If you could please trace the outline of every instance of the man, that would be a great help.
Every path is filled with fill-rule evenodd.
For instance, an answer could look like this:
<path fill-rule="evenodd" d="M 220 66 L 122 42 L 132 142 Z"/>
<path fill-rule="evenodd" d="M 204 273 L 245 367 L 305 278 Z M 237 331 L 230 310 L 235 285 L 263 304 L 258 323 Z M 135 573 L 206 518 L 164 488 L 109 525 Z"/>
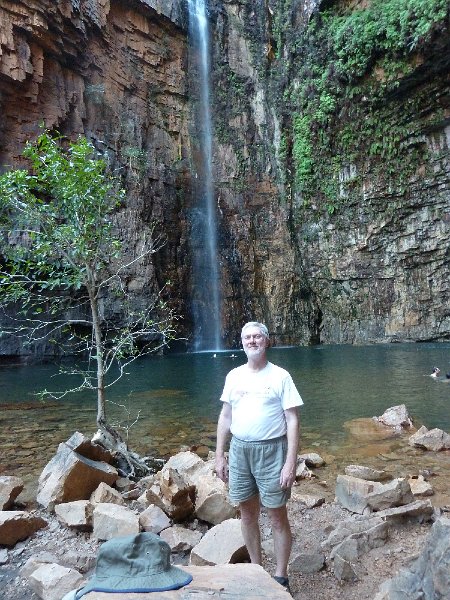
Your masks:
<path fill-rule="evenodd" d="M 242 532 L 252 563 L 262 564 L 259 518 L 261 505 L 265 507 L 270 518 L 274 540 L 276 563 L 275 579 L 289 589 L 287 567 L 292 545 L 292 537 L 286 506 L 295 477 L 299 436 L 298 406 L 304 404 L 288 372 L 267 360 L 266 351 L 269 345 L 268 331 L 264 323 L 250 322 L 243 326 L 241 336 L 243 347 L 247 357 L 247 363 L 234 369 L 228 373 L 221 399 L 223 406 L 218 420 L 216 456 L 216 474 L 224 481 L 229 480 L 230 500 L 240 506 Z M 225 456 L 225 445 L 230 430 L 232 435 L 228 466 Z"/>

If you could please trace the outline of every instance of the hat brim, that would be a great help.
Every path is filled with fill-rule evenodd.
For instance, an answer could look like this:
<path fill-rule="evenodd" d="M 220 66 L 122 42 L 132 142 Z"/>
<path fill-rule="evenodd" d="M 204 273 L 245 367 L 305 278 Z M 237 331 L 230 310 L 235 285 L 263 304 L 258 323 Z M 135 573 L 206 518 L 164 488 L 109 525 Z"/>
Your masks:
<path fill-rule="evenodd" d="M 189 584 L 193 580 L 192 575 L 174 566 L 170 566 L 168 570 L 158 574 L 154 574 L 150 576 L 114 577 L 115 576 L 103 577 L 93 576 L 83 588 L 78 589 L 73 599 L 77 600 L 90 592 L 94 591 L 108 593 L 142 593 L 174 590 Z"/>

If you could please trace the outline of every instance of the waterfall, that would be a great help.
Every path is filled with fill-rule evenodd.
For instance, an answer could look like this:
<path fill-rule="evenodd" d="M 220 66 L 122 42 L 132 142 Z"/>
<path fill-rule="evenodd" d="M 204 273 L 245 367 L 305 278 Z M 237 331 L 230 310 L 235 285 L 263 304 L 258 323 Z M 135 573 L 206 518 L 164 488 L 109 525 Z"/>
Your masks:
<path fill-rule="evenodd" d="M 192 311 L 194 323 L 194 347 L 196 351 L 221 349 L 221 327 L 220 286 L 217 247 L 217 226 L 212 167 L 212 126 L 210 102 L 210 54 L 209 31 L 205 0 L 188 0 L 189 14 L 189 39 L 190 43 L 189 66 L 191 93 L 193 104 L 192 142 L 193 152 L 193 192 L 195 196 L 195 203 L 191 213 L 191 241 L 193 274 L 192 279 Z"/>

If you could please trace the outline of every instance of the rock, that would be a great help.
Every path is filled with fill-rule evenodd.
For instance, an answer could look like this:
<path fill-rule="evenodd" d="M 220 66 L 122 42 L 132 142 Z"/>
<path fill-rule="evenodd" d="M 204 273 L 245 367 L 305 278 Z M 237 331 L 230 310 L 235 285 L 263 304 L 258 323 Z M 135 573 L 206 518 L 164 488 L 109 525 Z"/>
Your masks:
<path fill-rule="evenodd" d="M 119 477 L 115 482 L 115 486 L 117 490 L 121 493 L 128 492 L 137 489 L 137 484 L 133 481 L 126 477 Z M 144 478 L 142 478 L 138 483 L 144 483 Z M 153 482 L 153 475 L 152 477 L 152 484 Z"/>
<path fill-rule="evenodd" d="M 24 488 L 24 484 L 22 479 L 18 477 L 12 476 L 0 476 L 0 511 L 4 510 L 8 510 L 13 504 L 15 500 L 23 489 Z"/>
<path fill-rule="evenodd" d="M 405 479 L 396 479 L 391 482 L 384 484 L 378 482 L 362 480 L 348 475 L 338 475 L 336 486 L 336 500 L 345 508 L 356 513 L 363 514 L 365 510 L 376 511 L 405 504 L 414 500 L 409 484 Z"/>
<path fill-rule="evenodd" d="M 226 485 L 215 474 L 213 460 L 206 462 L 194 453 L 189 451 L 179 453 L 171 457 L 159 474 L 162 481 L 166 477 L 167 472 L 171 473 L 176 472 L 179 478 L 190 491 L 190 497 L 194 496 L 195 506 L 195 513 L 198 518 L 212 524 L 218 524 L 223 521 L 236 516 L 236 508 L 229 501 Z M 161 490 L 164 495 L 164 489 L 161 482 Z"/>
<path fill-rule="evenodd" d="M 60 565 L 55 563 L 49 564 L 42 564 L 34 571 L 30 575 L 28 579 L 31 589 L 43 600 L 61 600 L 62 596 L 75 588 L 81 587 L 84 583 L 82 575 L 75 570 Z"/>
<path fill-rule="evenodd" d="M 406 405 L 400 405 L 388 408 L 382 415 L 378 417 L 374 417 L 375 420 L 384 425 L 398 429 L 405 429 L 413 427 L 412 421 L 408 413 Z"/>
<path fill-rule="evenodd" d="M 113 457 L 111 452 L 88 438 L 79 432 L 75 432 L 65 443 L 71 450 L 91 460 L 96 461 L 105 462 L 109 464 L 112 462 Z"/>
<path fill-rule="evenodd" d="M 367 506 L 374 511 L 378 511 L 393 507 L 404 505 L 414 501 L 414 498 L 407 480 L 402 478 L 399 478 L 385 484 L 377 483 L 375 488 L 367 497 Z"/>
<path fill-rule="evenodd" d="M 57 563 L 57 557 L 49 552 L 41 552 L 36 555 L 31 556 L 20 570 L 20 574 L 23 578 L 27 579 L 37 568 L 43 564 Z"/>
<path fill-rule="evenodd" d="M 388 521 L 394 521 L 412 517 L 416 518 L 421 522 L 430 520 L 433 516 L 434 510 L 430 500 L 420 500 L 398 507 L 383 510 L 377 513 L 378 516 Z"/>
<path fill-rule="evenodd" d="M 66 526 L 81 531 L 88 531 L 92 529 L 92 518 L 93 506 L 89 500 L 80 500 L 76 501 L 65 503 L 55 505 L 55 513 L 59 521 Z"/>
<path fill-rule="evenodd" d="M 249 559 L 249 555 L 242 536 L 241 527 L 241 523 L 239 519 L 229 519 L 213 527 L 206 533 L 198 544 L 192 549 L 190 557 L 190 564 L 195 565 L 215 565 L 242 562 Z"/>
<path fill-rule="evenodd" d="M 401 570 L 391 579 L 382 584 L 375 600 L 400 600 L 401 598 L 430 600 L 445 599 L 449 597 L 450 583 L 450 518 L 440 518 L 432 527 L 428 536 L 422 552 L 417 559 Z"/>
<path fill-rule="evenodd" d="M 91 504 L 106 503 L 112 503 L 122 505 L 124 504 L 124 500 L 121 494 L 110 486 L 105 483 L 106 482 L 101 482 L 95 491 L 91 495 L 90 500 Z"/>
<path fill-rule="evenodd" d="M 411 488 L 412 493 L 416 497 L 421 497 L 430 496 L 434 494 L 434 490 L 430 483 L 426 481 L 422 475 L 417 476 L 419 477 L 409 477 L 408 482 Z"/>
<path fill-rule="evenodd" d="M 306 465 L 306 462 L 302 460 L 297 462 L 296 473 L 296 477 L 295 475 L 296 480 L 303 479 L 308 479 L 312 478 L 312 473 L 308 468 Z"/>
<path fill-rule="evenodd" d="M 167 464 L 164 469 L 160 472 L 159 483 L 160 495 L 162 498 L 164 505 L 163 509 L 169 517 L 175 520 L 181 520 L 186 518 L 192 514 L 194 510 L 195 489 L 193 485 L 188 484 L 176 469 L 170 467 L 166 468 Z M 154 484 L 151 489 L 157 494 L 158 485 Z"/>
<path fill-rule="evenodd" d="M 23 511 L 0 511 L 0 545 L 9 546 L 14 546 L 18 541 L 26 539 L 40 529 L 47 526 L 47 522 L 42 518 Z"/>
<path fill-rule="evenodd" d="M 155 505 L 151 505 L 139 515 L 139 520 L 140 526 L 143 531 L 148 531 L 153 533 L 158 534 L 166 528 L 170 527 L 171 523 L 170 519 L 167 516 L 162 509 Z"/>
<path fill-rule="evenodd" d="M 105 462 L 94 461 L 74 452 L 67 444 L 63 443 L 59 445 L 57 453 L 45 467 L 39 479 L 37 502 L 51 511 L 56 503 L 62 503 L 77 500 L 89 499 L 92 493 L 102 481 L 110 485 L 114 483 L 118 476 L 117 470 Z"/>
<path fill-rule="evenodd" d="M 349 465 L 345 467 L 345 474 L 354 477 L 365 480 L 371 481 L 375 481 L 380 482 L 390 477 L 384 470 L 380 470 L 374 469 L 370 467 L 358 465 Z"/>
<path fill-rule="evenodd" d="M 148 600 L 163 598 L 167 600 L 185 600 L 189 598 L 203 600 L 226 598 L 232 600 L 286 600 L 290 597 L 286 590 L 275 581 L 261 566 L 253 564 L 227 564 L 214 566 L 195 566 L 191 565 L 182 568 L 193 576 L 193 582 L 178 590 L 172 590 L 160 593 L 148 594 Z M 138 600 L 137 594 L 115 593 L 111 599 L 111 594 L 104 594 L 100 592 L 92 592 L 83 596 L 83 600 Z"/>
<path fill-rule="evenodd" d="M 236 507 L 229 501 L 226 484 L 215 475 L 213 463 L 209 462 L 204 464 L 203 468 L 195 473 L 191 480 L 194 484 L 196 489 L 195 504 L 195 513 L 198 518 L 211 524 L 215 525 L 219 524 L 223 521 L 236 517 L 237 511 Z"/>
<path fill-rule="evenodd" d="M 350 562 L 337 555 L 333 562 L 333 572 L 335 576 L 338 580 L 349 581 L 358 581 L 358 576 L 354 567 Z"/>
<path fill-rule="evenodd" d="M 201 541 L 202 535 L 199 531 L 193 531 L 176 525 L 165 529 L 161 532 L 160 537 L 168 543 L 172 552 L 188 552 Z"/>
<path fill-rule="evenodd" d="M 99 540 L 108 540 L 114 537 L 135 534 L 139 533 L 139 517 L 129 509 L 125 507 L 113 504 L 105 503 L 100 503 L 95 506 L 93 513 L 93 537 Z"/>
<path fill-rule="evenodd" d="M 377 547 L 382 546 L 388 537 L 388 524 L 379 516 L 374 517 L 362 518 L 357 520 L 349 519 L 338 523 L 337 527 L 331 532 L 328 537 L 322 544 L 322 548 L 326 551 L 330 551 L 337 547 L 349 538 L 357 540 L 358 546 L 358 556 L 369 551 L 371 549 Z"/>
<path fill-rule="evenodd" d="M 321 571 L 325 565 L 325 555 L 318 550 L 314 552 L 302 553 L 294 553 L 290 561 L 289 566 L 290 572 L 294 573 L 309 574 Z"/>
<path fill-rule="evenodd" d="M 325 502 L 325 498 L 321 496 L 316 496 L 309 494 L 304 494 L 300 493 L 296 487 L 292 487 L 292 492 L 291 499 L 295 502 L 303 505 L 307 509 L 311 509 L 323 505 Z"/>
<path fill-rule="evenodd" d="M 297 464 L 303 461 L 306 465 L 308 467 L 318 468 L 324 466 L 326 463 L 324 459 L 320 455 L 316 453 L 307 453 L 298 455 L 297 460 Z"/>
<path fill-rule="evenodd" d="M 442 430 L 437 428 L 429 430 L 423 425 L 418 431 L 409 438 L 409 445 L 437 452 L 443 450 L 450 449 L 450 435 Z"/>

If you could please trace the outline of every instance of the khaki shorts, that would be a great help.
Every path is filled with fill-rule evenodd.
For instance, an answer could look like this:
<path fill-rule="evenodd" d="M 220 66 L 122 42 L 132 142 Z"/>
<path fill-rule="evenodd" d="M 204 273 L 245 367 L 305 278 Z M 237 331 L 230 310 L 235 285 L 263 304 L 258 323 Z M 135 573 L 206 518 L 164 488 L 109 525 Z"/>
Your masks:
<path fill-rule="evenodd" d="M 291 494 L 291 490 L 281 488 L 279 481 L 281 471 L 286 460 L 287 448 L 287 440 L 286 436 L 264 441 L 243 441 L 233 436 L 230 443 L 229 462 L 229 492 L 230 500 L 236 504 L 243 502 L 259 494 L 261 504 L 268 508 L 278 508 L 286 504 Z"/>

